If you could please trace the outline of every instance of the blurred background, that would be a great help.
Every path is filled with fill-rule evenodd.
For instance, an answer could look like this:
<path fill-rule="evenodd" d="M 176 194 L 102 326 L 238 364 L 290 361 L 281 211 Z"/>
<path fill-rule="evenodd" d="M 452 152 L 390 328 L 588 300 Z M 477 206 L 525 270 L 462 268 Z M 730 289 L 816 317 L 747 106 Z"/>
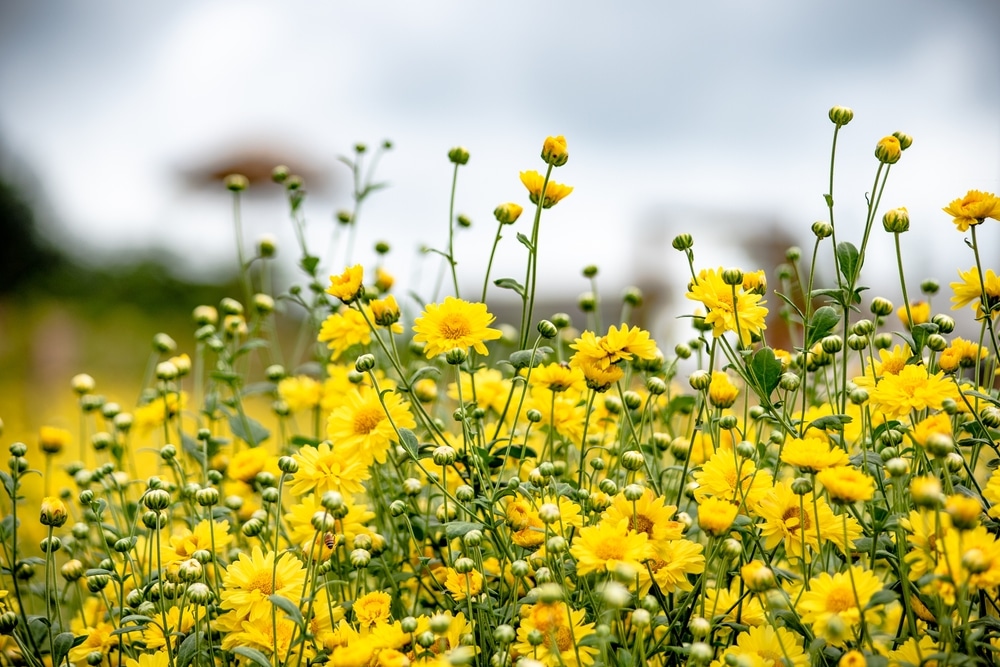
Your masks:
<path fill-rule="evenodd" d="M 899 129 L 914 136 L 914 145 L 893 169 L 882 207 L 908 206 L 913 223 L 902 245 L 912 293 L 921 279 L 935 277 L 944 285 L 936 310 L 947 310 L 947 283 L 974 261 L 941 208 L 970 189 L 1000 191 L 1000 4 L 994 0 L 804 3 L 796 1 L 630 2 L 338 2 L 182 1 L 160 3 L 3 1 L 0 8 L 0 411 L 10 436 L 63 418 L 71 375 L 89 371 L 100 385 L 137 390 L 155 332 L 166 331 L 187 351 L 193 346 L 190 309 L 236 292 L 231 198 L 222 185 L 224 174 L 241 171 L 251 179 L 243 219 L 248 247 L 265 233 L 278 238 L 283 286 L 296 279 L 295 243 L 282 190 L 267 178 L 279 162 L 305 178 L 307 238 L 328 272 L 340 272 L 347 261 L 372 264 L 376 240 L 392 244 L 385 265 L 405 287 L 429 297 L 442 261 L 421 247 L 446 247 L 451 174 L 447 149 L 463 144 L 472 156 L 459 175 L 456 210 L 472 220 L 456 241 L 461 283 L 477 293 L 495 229 L 491 210 L 502 201 L 528 202 L 517 172 L 543 168 L 538 154 L 545 135 L 565 134 L 571 157 L 555 178 L 576 188 L 573 194 L 543 216 L 540 268 L 544 315 L 559 309 L 578 315 L 576 296 L 590 288 L 579 270 L 594 263 L 604 301 L 615 302 L 628 284 L 641 287 L 647 299 L 641 316 L 666 348 L 687 337 L 686 264 L 669 242 L 680 231 L 694 234 L 697 265 L 773 269 L 790 244 L 811 248 L 810 223 L 825 218 L 832 104 L 853 107 L 856 119 L 841 133 L 836 187 L 839 239 L 859 242 L 876 163 L 872 153 L 878 139 Z M 337 156 L 392 140 L 376 175 L 389 186 L 364 203 L 351 258 L 335 213 L 351 206 L 351 174 Z M 891 240 L 876 227 L 864 281 L 900 305 Z M 507 231 L 492 275 L 522 278 L 525 252 Z M 985 247 L 1000 248 L 995 224 L 981 236 Z M 529 233 L 527 214 L 515 230 Z"/>

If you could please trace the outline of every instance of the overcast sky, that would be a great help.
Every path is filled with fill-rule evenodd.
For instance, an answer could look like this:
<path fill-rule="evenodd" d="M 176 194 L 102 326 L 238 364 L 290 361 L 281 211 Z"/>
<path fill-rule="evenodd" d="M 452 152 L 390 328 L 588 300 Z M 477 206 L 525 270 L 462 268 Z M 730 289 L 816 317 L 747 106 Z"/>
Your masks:
<path fill-rule="evenodd" d="M 459 239 L 459 269 L 469 286 L 479 281 L 494 229 L 492 207 L 507 200 L 527 202 L 517 172 L 543 167 L 537 155 L 545 135 L 564 134 L 571 159 L 555 176 L 577 189 L 544 216 L 541 244 L 543 279 L 561 290 L 584 291 L 580 267 L 599 263 L 609 289 L 619 289 L 642 271 L 661 271 L 664 281 L 684 280 L 682 259 L 668 247 L 676 232 L 693 232 L 700 266 L 746 261 L 733 239 L 761 220 L 777 220 L 806 245 L 811 221 L 824 219 L 832 104 L 851 106 L 857 116 L 841 135 L 837 194 L 841 237 L 859 243 L 865 200 L 876 166 L 872 152 L 877 139 L 898 129 L 914 135 L 914 145 L 893 169 L 883 207 L 908 206 L 914 223 L 903 248 L 914 282 L 933 274 L 944 282 L 973 263 L 941 207 L 970 189 L 1000 191 L 1000 4 L 994 0 L 959 2 L 842 0 L 838 2 L 354 2 L 44 2 L 5 0 L 0 6 L 0 141 L 34 173 L 67 245 L 90 256 L 123 255 L 151 243 L 164 244 L 180 257 L 178 267 L 204 273 L 234 263 L 228 199 L 222 188 L 192 189 L 189 176 L 243 150 L 264 148 L 315 175 L 306 209 L 315 248 L 327 248 L 333 211 L 350 205 L 346 169 L 335 160 L 358 142 L 394 141 L 378 173 L 392 185 L 365 206 L 355 259 L 369 262 L 374 239 L 392 239 L 395 262 L 409 274 L 419 243 L 442 246 L 446 239 L 451 146 L 466 145 L 473 157 L 459 175 L 458 209 L 475 222 Z M 278 189 L 258 181 L 245 216 L 248 238 L 275 232 L 291 261 L 292 239 Z M 523 248 L 507 233 L 497 276 L 522 272 Z M 893 262 L 872 267 L 872 280 L 892 276 Z M 879 227 L 873 256 L 892 249 Z M 984 232 L 984 241 L 1000 249 L 1000 228 Z M 328 268 L 342 270 L 342 255 Z"/>

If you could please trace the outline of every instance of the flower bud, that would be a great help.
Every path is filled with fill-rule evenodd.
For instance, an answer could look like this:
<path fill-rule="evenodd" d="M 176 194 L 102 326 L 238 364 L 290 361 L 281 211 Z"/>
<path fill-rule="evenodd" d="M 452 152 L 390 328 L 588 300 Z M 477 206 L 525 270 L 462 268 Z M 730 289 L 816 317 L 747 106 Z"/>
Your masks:
<path fill-rule="evenodd" d="M 931 323 L 935 324 L 938 328 L 938 332 L 941 334 L 948 334 L 954 331 L 956 324 L 954 319 L 947 315 L 942 314 L 938 314 L 931 318 Z"/>
<path fill-rule="evenodd" d="M 895 131 L 892 136 L 898 140 L 900 145 L 900 149 L 904 151 L 908 149 L 912 144 L 913 140 L 911 136 L 900 131 Z"/>
<path fill-rule="evenodd" d="M 821 221 L 813 222 L 811 229 L 815 236 L 819 239 L 824 239 L 832 235 L 833 231 L 833 226 L 827 222 Z"/>
<path fill-rule="evenodd" d="M 910 222 L 907 209 L 904 207 L 900 207 L 891 210 L 885 213 L 882 220 L 885 231 L 892 233 L 903 233 L 909 230 Z"/>
<path fill-rule="evenodd" d="M 463 348 L 454 348 L 446 352 L 445 359 L 448 364 L 456 366 L 460 365 L 466 361 L 468 357 L 467 351 Z"/>
<path fill-rule="evenodd" d="M 829 111 L 828 115 L 831 121 L 838 127 L 845 126 L 853 119 L 854 113 L 852 109 L 841 106 L 834 106 Z"/>
<path fill-rule="evenodd" d="M 892 302 L 882 297 L 876 297 L 871 301 L 870 309 L 873 314 L 880 317 L 885 317 L 892 313 L 894 309 Z"/>
<path fill-rule="evenodd" d="M 728 268 L 723 270 L 721 276 L 724 283 L 731 286 L 742 286 L 743 280 L 743 271 L 737 268 Z"/>
<path fill-rule="evenodd" d="M 451 162 L 457 165 L 466 165 L 470 157 L 469 151 L 463 147 L 456 147 L 449 150 L 447 155 Z"/>
<path fill-rule="evenodd" d="M 443 445 L 435 449 L 432 455 L 432 459 L 437 466 L 447 466 L 453 464 L 456 459 L 456 451 L 451 446 Z"/>
<path fill-rule="evenodd" d="M 568 160 L 568 154 L 566 140 L 562 135 L 555 137 L 549 136 L 544 140 L 541 156 L 544 161 L 552 166 L 557 167 L 564 165 Z"/>
<path fill-rule="evenodd" d="M 558 329 L 555 324 L 548 320 L 540 320 L 537 326 L 537 330 L 542 337 L 548 339 L 554 339 L 558 334 Z"/>
<path fill-rule="evenodd" d="M 59 498 L 50 496 L 43 499 L 41 504 L 40 521 L 42 525 L 54 527 L 60 527 L 65 524 L 68 517 L 68 512 L 66 506 Z"/>
<path fill-rule="evenodd" d="M 514 224 L 520 216 L 523 211 L 523 207 L 515 203 L 506 203 L 498 206 L 494 211 L 494 215 L 498 222 L 503 225 L 507 225 Z"/>
<path fill-rule="evenodd" d="M 80 560 L 72 559 L 63 564 L 60 570 L 61 576 L 68 582 L 73 582 L 78 580 L 82 577 L 86 570 L 85 566 Z"/>
<path fill-rule="evenodd" d="M 874 154 L 881 163 L 886 164 L 895 164 L 900 158 L 902 149 L 900 140 L 894 136 L 889 136 L 882 138 L 877 144 Z"/>
<path fill-rule="evenodd" d="M 367 567 L 371 560 L 371 553 L 364 549 L 354 549 L 350 555 L 351 566 L 357 569 L 362 569 Z"/>
<path fill-rule="evenodd" d="M 235 173 L 226 176 L 224 180 L 225 187 L 232 192 L 240 192 L 247 189 L 249 184 L 247 177 L 241 174 Z"/>
<path fill-rule="evenodd" d="M 711 374 L 704 370 L 697 370 L 690 375 L 689 380 L 690 386 L 697 391 L 703 391 L 709 388 L 712 380 Z"/>
<path fill-rule="evenodd" d="M 675 236 L 671 244 L 673 248 L 679 251 L 685 251 L 693 247 L 693 240 L 691 234 L 680 234 Z"/>
<path fill-rule="evenodd" d="M 374 355 L 370 354 L 363 354 L 356 359 L 355 366 L 355 370 L 360 373 L 365 373 L 375 368 L 376 362 Z"/>

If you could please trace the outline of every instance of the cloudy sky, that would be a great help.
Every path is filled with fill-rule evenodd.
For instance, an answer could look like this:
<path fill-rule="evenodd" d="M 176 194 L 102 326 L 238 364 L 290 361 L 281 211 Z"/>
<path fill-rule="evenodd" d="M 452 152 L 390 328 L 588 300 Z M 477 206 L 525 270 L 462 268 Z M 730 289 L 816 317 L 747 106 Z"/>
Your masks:
<path fill-rule="evenodd" d="M 666 284 L 683 280 L 685 267 L 668 242 L 680 230 L 694 233 L 699 265 L 746 263 L 739 238 L 770 234 L 770 220 L 806 246 L 809 223 L 826 217 L 824 202 L 832 128 L 825 114 L 834 103 L 853 107 L 856 119 L 841 134 L 836 191 L 840 234 L 858 243 L 875 166 L 872 151 L 877 139 L 898 129 L 913 135 L 914 145 L 893 169 L 883 206 L 908 206 L 914 227 L 903 243 L 914 282 L 931 274 L 945 281 L 973 262 L 940 207 L 971 189 L 1000 190 L 1000 8 L 996 0 L 804 3 L 800 1 L 622 2 L 182 2 L 43 2 L 7 0 L 0 7 L 0 143 L 30 169 L 58 224 L 49 233 L 89 258 L 123 257 L 153 243 L 169 247 L 180 270 L 208 274 L 234 262 L 228 199 L 221 187 L 196 187 L 191 180 L 235 155 L 264 151 L 308 173 L 310 240 L 319 252 L 329 247 L 333 211 L 349 206 L 348 170 L 335 159 L 358 142 L 394 141 L 378 172 L 391 186 L 365 205 L 354 260 L 369 261 L 375 239 L 392 240 L 394 262 L 408 274 L 436 275 L 437 260 L 414 261 L 420 243 L 442 246 L 447 236 L 450 146 L 466 145 L 473 157 L 460 174 L 457 207 L 475 223 L 457 240 L 462 282 L 477 284 L 495 228 L 490 211 L 501 201 L 527 202 L 517 172 L 542 167 L 537 153 L 546 134 L 565 134 L 572 157 L 555 175 L 577 189 L 542 218 L 542 280 L 559 290 L 584 291 L 579 268 L 596 262 L 610 291 L 650 273 Z M 291 262 L 292 238 L 278 188 L 256 181 L 246 212 L 247 236 L 276 233 Z M 891 245 L 877 229 L 871 281 L 892 278 Z M 524 249 L 507 233 L 497 275 L 520 275 Z M 983 240 L 1000 248 L 1000 229 L 989 229 Z M 344 252 L 327 258 L 329 269 L 342 269 Z"/>

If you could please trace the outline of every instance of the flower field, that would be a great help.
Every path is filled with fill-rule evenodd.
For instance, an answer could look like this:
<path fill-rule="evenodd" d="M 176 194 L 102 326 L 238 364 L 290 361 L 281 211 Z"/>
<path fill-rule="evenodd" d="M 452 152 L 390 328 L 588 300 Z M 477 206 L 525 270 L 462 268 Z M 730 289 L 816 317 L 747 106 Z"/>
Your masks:
<path fill-rule="evenodd" d="M 622 298 L 620 319 L 605 325 L 593 293 L 575 315 L 538 312 L 538 266 L 553 243 L 544 225 L 574 188 L 556 181 L 572 170 L 565 138 L 548 137 L 519 177 L 526 190 L 495 209 L 497 234 L 479 287 L 470 293 L 456 275 L 454 194 L 469 151 L 452 148 L 452 204 L 439 293 L 425 300 L 394 279 L 390 244 L 377 245 L 377 264 L 323 267 L 304 235 L 305 183 L 283 166 L 274 168 L 298 241 L 299 283 L 278 294 L 272 286 L 273 240 L 247 247 L 240 224 L 247 178 L 228 176 L 242 292 L 195 309 L 189 339 L 157 335 L 145 382 L 122 396 L 102 395 L 102 368 L 89 368 L 66 380 L 66 396 L 75 396 L 77 431 L 39 424 L 35 442 L 3 442 L 11 457 L 0 475 L 0 666 L 213 667 L 472 665 L 536 667 L 683 665 L 746 667 L 992 665 L 1000 663 L 1000 400 L 998 393 L 1000 282 L 996 272 L 1000 198 L 974 190 L 941 207 L 941 243 L 966 244 L 969 254 L 948 285 L 907 283 L 899 239 L 911 227 L 907 209 L 879 206 L 890 173 L 914 140 L 900 131 L 876 141 L 846 142 L 852 110 L 833 107 L 827 219 L 812 224 L 813 246 L 789 249 L 781 267 L 722 268 L 699 263 L 697 237 L 680 233 L 667 260 L 688 264 L 688 339 L 662 341 L 630 319 L 643 297 L 633 288 Z M 872 150 L 874 180 L 863 230 L 836 221 L 833 195 L 838 138 L 853 150 Z M 872 293 L 864 284 L 865 252 L 874 233 L 893 237 L 902 303 Z M 366 224 L 360 205 L 380 189 L 370 169 L 392 145 L 360 146 L 344 161 L 355 175 L 353 208 L 337 215 L 346 228 Z M 491 275 L 500 242 L 517 240 L 525 271 L 515 279 Z M 518 304 L 510 322 L 498 321 L 490 304 L 501 296 Z"/>

